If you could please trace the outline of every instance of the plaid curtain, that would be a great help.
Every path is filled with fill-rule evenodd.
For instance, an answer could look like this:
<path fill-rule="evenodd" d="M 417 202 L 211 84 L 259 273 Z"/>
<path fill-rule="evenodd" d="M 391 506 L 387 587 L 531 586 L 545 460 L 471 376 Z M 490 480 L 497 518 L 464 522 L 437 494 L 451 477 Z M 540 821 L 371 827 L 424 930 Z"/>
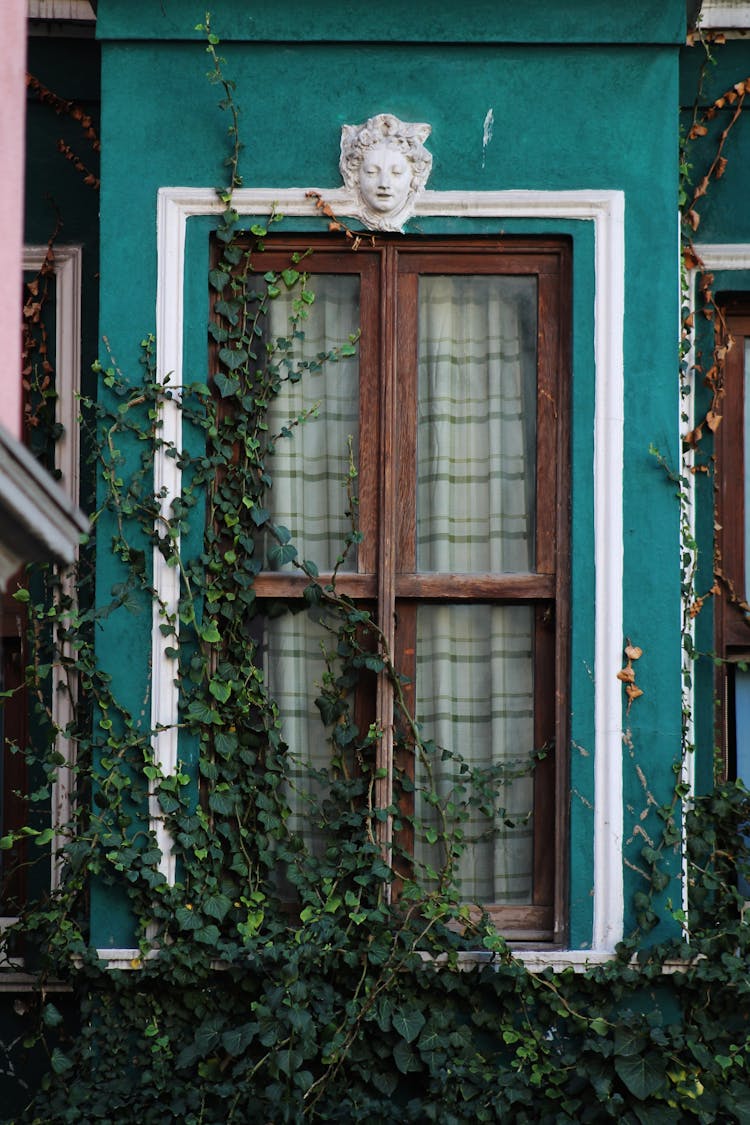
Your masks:
<path fill-rule="evenodd" d="M 417 545 L 418 569 L 445 573 L 524 572 L 534 567 L 535 413 L 535 279 L 482 276 L 421 277 L 420 281 Z M 433 759 L 431 780 L 424 765 L 417 763 L 417 782 L 449 801 L 466 779 L 451 754 L 459 754 L 468 766 L 490 771 L 491 793 L 465 792 L 475 799 L 469 820 L 459 826 L 468 842 L 457 871 L 465 901 L 512 904 L 530 900 L 533 856 L 533 780 L 528 771 L 533 743 L 532 611 L 528 607 L 466 604 L 420 606 L 418 612 L 416 707 L 425 736 L 449 752 Z M 429 827 L 436 828 L 434 808 L 418 795 L 416 814 Z M 420 843 L 416 858 L 435 867 L 441 861 L 436 849 Z"/>

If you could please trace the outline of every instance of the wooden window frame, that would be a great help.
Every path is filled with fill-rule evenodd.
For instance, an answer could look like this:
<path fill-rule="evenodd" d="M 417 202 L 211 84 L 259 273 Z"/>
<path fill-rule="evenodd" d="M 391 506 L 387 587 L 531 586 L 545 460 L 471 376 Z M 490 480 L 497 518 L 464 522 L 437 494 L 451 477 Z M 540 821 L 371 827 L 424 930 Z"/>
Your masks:
<path fill-rule="evenodd" d="M 721 590 L 715 608 L 715 646 L 720 661 L 716 669 L 717 715 L 717 743 L 722 755 L 722 771 L 725 777 L 736 776 L 736 751 L 732 718 L 734 714 L 733 692 L 734 688 L 733 665 L 741 660 L 750 662 L 750 621 L 744 608 L 750 599 L 745 580 L 745 510 L 749 499 L 744 494 L 745 450 L 744 428 L 746 404 L 744 391 L 745 375 L 744 357 L 746 340 L 750 339 L 750 293 L 721 295 L 718 299 L 723 323 L 717 323 L 717 343 L 722 343 L 718 336 L 725 328 L 734 342 L 725 355 L 723 370 L 722 421 L 714 437 L 716 526 L 715 567 Z"/>
<path fill-rule="evenodd" d="M 571 250 L 568 238 L 478 236 L 472 239 L 372 237 L 357 251 L 335 249 L 327 237 L 304 239 L 311 251 L 304 264 L 309 273 L 358 273 L 361 277 L 359 510 L 362 539 L 355 572 L 337 574 L 337 591 L 355 600 L 377 605 L 378 622 L 399 668 L 414 647 L 417 605 L 421 602 L 484 603 L 534 606 L 534 732 L 536 748 L 552 748 L 535 769 L 534 892 L 531 904 L 486 907 L 495 924 L 513 942 L 564 944 L 567 924 L 569 604 L 569 433 L 571 285 Z M 535 570 L 521 574 L 419 574 L 415 565 L 399 568 L 401 559 L 414 560 L 414 522 L 408 500 L 416 491 L 414 460 L 414 427 L 407 424 L 416 412 L 416 282 L 421 273 L 533 276 L 538 278 L 536 480 L 537 496 Z M 392 687 L 384 675 L 378 681 L 375 717 L 382 731 L 376 804 L 383 809 L 391 804 L 394 764 Z M 308 578 L 294 573 L 261 571 L 256 578 L 257 599 L 300 601 Z M 299 243 L 278 237 L 266 240 L 262 270 L 284 269 Z M 393 841 L 391 818 L 382 825 L 381 841 L 390 858 Z M 398 847 L 409 849 L 409 830 L 400 830 Z M 413 702 L 414 676 L 406 689 L 407 703 Z M 408 770 L 408 762 L 398 761 L 396 767 Z M 399 635 L 394 630 L 398 607 Z M 322 572 L 323 584 L 332 576 Z"/>

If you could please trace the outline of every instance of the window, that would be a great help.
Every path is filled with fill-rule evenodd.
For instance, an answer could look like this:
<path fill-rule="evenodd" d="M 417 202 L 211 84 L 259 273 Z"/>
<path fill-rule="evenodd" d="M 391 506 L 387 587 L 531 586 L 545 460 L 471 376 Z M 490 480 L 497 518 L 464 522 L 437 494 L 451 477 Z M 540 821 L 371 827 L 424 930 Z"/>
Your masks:
<path fill-rule="evenodd" d="M 492 827 L 469 823 L 459 875 L 464 900 L 483 906 L 507 935 L 520 941 L 564 940 L 564 862 L 567 797 L 566 736 L 568 573 L 568 398 L 569 248 L 563 241 L 512 238 L 442 241 L 377 238 L 354 252 L 315 241 L 304 265 L 315 293 L 314 312 L 304 326 L 303 360 L 312 366 L 299 381 L 287 382 L 274 405 L 268 428 L 275 433 L 315 408 L 316 422 L 291 427 L 291 436 L 276 443 L 269 503 L 274 521 L 289 528 L 302 557 L 315 559 L 323 581 L 330 579 L 348 524 L 345 482 L 351 456 L 356 466 L 360 544 L 339 569 L 336 588 L 369 610 L 377 620 L 406 684 L 407 703 L 429 738 L 496 776 L 499 813 Z M 279 699 L 286 739 L 313 760 L 324 751 L 311 688 L 320 674 L 320 623 L 301 612 L 265 620 L 264 659 L 272 693 Z M 398 779 L 409 776 L 421 788 L 420 761 L 394 727 L 393 687 L 384 675 L 355 702 L 360 722 L 376 721 L 382 731 L 378 808 L 400 801 L 400 814 L 383 825 L 383 844 L 430 864 L 429 846 L 413 832 L 412 821 L 428 825 L 431 811 Z M 301 604 L 306 578 L 287 565 L 276 568 L 269 551 L 255 585 L 258 598 Z M 293 299 L 283 292 L 269 304 L 269 337 L 285 336 Z M 315 356 L 361 332 L 356 357 L 316 368 Z M 280 271 L 288 265 L 291 246 L 268 241 L 262 270 Z M 450 759 L 437 768 L 434 783 L 446 796 L 453 784 Z"/>
<path fill-rule="evenodd" d="M 82 249 L 79 245 L 25 246 L 22 265 L 30 285 L 24 290 L 24 348 L 27 421 L 25 440 L 41 463 L 53 468 L 67 497 L 78 506 L 80 486 L 80 436 L 78 415 L 81 366 L 81 341 L 80 337 Z M 56 746 L 61 762 L 51 786 L 50 812 L 37 806 L 30 810 L 27 794 L 45 781 L 38 767 L 29 771 L 23 750 L 38 734 L 38 720 L 34 720 L 25 684 L 27 618 L 24 606 L 13 598 L 13 592 L 25 579 L 22 571 L 0 598 L 0 643 L 3 689 L 14 693 L 0 710 L 2 801 L 0 805 L 0 835 L 9 834 L 28 824 L 41 829 L 71 820 L 75 745 L 66 730 L 74 718 L 76 685 L 64 661 L 70 657 L 70 641 L 61 638 L 51 675 L 50 716 L 58 731 Z M 61 864 L 56 850 L 63 841 L 54 836 L 49 853 L 22 841 L 13 851 L 0 853 L 0 923 L 15 916 L 30 894 L 38 894 L 58 885 Z M 31 386 L 54 377 L 54 447 L 41 448 L 40 433 L 48 428 L 42 424 L 37 431 L 30 416 L 35 394 Z M 70 567 L 58 568 L 59 593 L 76 604 L 75 573 Z M 42 596 L 38 576 L 32 579 L 34 596 Z M 87 525 L 81 518 L 74 534 L 80 534 Z M 53 372 L 45 361 L 54 363 Z"/>
<path fill-rule="evenodd" d="M 750 467 L 750 350 L 750 300 L 744 295 L 721 297 L 722 310 L 732 345 L 726 353 L 723 374 L 724 392 L 721 424 L 716 432 L 717 571 L 721 579 L 722 594 L 716 605 L 716 652 L 726 662 L 717 668 L 719 711 L 718 743 L 724 750 L 724 773 L 750 781 L 750 668 L 750 596 Z M 720 324 L 716 332 L 724 331 Z"/>

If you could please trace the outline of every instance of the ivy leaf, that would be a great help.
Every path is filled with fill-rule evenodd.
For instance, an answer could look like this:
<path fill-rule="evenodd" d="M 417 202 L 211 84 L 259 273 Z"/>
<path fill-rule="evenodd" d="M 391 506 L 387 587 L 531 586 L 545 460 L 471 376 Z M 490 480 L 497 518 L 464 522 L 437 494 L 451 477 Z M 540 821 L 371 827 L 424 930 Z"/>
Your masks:
<path fill-rule="evenodd" d="M 50 1027 L 55 1027 L 60 1025 L 63 1021 L 63 1016 L 53 1003 L 47 1003 L 44 1008 L 42 1016 L 45 1026 Z"/>
<path fill-rule="evenodd" d="M 226 375 L 222 372 L 217 372 L 214 376 L 214 382 L 222 398 L 229 397 L 236 394 L 240 388 L 240 384 L 238 379 Z"/>
<path fill-rule="evenodd" d="M 286 543 L 282 545 L 275 545 L 269 551 L 269 559 L 276 566 L 280 567 L 296 558 L 297 554 L 297 550 L 291 543 Z"/>
<path fill-rule="evenodd" d="M 223 1034 L 221 1040 L 223 1048 L 227 1051 L 227 1053 L 236 1057 L 242 1054 L 252 1041 L 258 1029 L 258 1024 L 254 1022 L 244 1024 L 237 1028 L 233 1028 Z"/>
<path fill-rule="evenodd" d="M 292 288 L 297 282 L 301 276 L 299 271 L 289 268 L 288 268 L 281 271 L 281 276 L 287 288 Z"/>
<path fill-rule="evenodd" d="M 202 926 L 202 922 L 200 917 L 191 909 L 187 906 L 178 906 L 175 912 L 175 916 L 176 920 L 182 929 L 186 931 L 198 931 Z"/>
<path fill-rule="evenodd" d="M 372 1085 L 381 1093 L 390 1098 L 394 1092 L 398 1084 L 398 1075 L 391 1071 L 378 1071 L 373 1072 L 371 1079 Z"/>
<path fill-rule="evenodd" d="M 50 1059 L 51 1065 L 54 1072 L 59 1075 L 64 1073 L 71 1069 L 73 1065 L 72 1061 L 61 1051 L 59 1047 L 55 1047 L 52 1052 Z"/>
<path fill-rule="evenodd" d="M 201 725 L 221 724 L 221 719 L 217 711 L 209 706 L 202 700 L 192 700 L 187 709 L 186 717 L 189 722 Z"/>
<path fill-rule="evenodd" d="M 203 902 L 202 907 L 205 914 L 215 918 L 221 923 L 231 907 L 231 900 L 225 895 L 220 893 L 216 893 L 211 895 Z"/>
<path fill-rule="evenodd" d="M 654 1060 L 648 1055 L 616 1055 L 614 1062 L 616 1072 L 629 1091 L 640 1100 L 645 1100 L 654 1094 L 663 1086 L 665 1081 L 663 1061 L 657 1056 Z"/>
<path fill-rule="evenodd" d="M 301 1066 L 303 1059 L 302 1052 L 294 1049 L 288 1049 L 277 1052 L 276 1061 L 279 1068 L 282 1072 L 288 1076 L 293 1075 Z"/>
<path fill-rule="evenodd" d="M 424 1026 L 426 1021 L 422 1013 L 418 1009 L 396 1012 L 392 1018 L 393 1028 L 409 1043 L 413 1042 L 417 1037 Z"/>
<path fill-rule="evenodd" d="M 322 599 L 322 589 L 317 583 L 313 582 L 304 588 L 303 595 L 306 604 L 313 606 L 320 604 Z"/>
<path fill-rule="evenodd" d="M 243 348 L 237 348 L 237 349 L 225 347 L 220 349 L 219 354 L 219 358 L 223 364 L 232 371 L 234 371 L 241 367 L 248 360 L 248 352 Z"/>
<path fill-rule="evenodd" d="M 227 246 L 223 252 L 223 260 L 233 265 L 238 265 L 242 257 L 243 250 L 242 250 L 241 246 L 236 245 L 232 246 Z"/>
<path fill-rule="evenodd" d="M 217 754 L 227 759 L 231 757 L 236 752 L 238 744 L 238 739 L 236 733 L 232 732 L 222 732 L 216 734 L 214 740 L 214 747 Z"/>
<path fill-rule="evenodd" d="M 211 620 L 199 627 L 198 632 L 202 640 L 207 643 L 220 643 L 221 637 L 216 622 Z"/>
<path fill-rule="evenodd" d="M 223 703 L 229 699 L 231 694 L 231 685 L 220 679 L 214 678 L 209 683 L 209 692 L 218 702 Z"/>
<path fill-rule="evenodd" d="M 197 929 L 194 934 L 194 940 L 210 946 L 215 946 L 221 936 L 217 926 L 211 924 Z"/>
<path fill-rule="evenodd" d="M 402 1074 L 406 1074 L 410 1071 L 415 1071 L 420 1069 L 420 1065 L 414 1054 L 408 1044 L 403 1039 L 398 1041 L 393 1050 L 393 1057 L 398 1069 Z"/>
<path fill-rule="evenodd" d="M 230 280 L 230 274 L 220 269 L 216 268 L 209 271 L 208 277 L 210 286 L 220 293 L 225 289 Z"/>
<path fill-rule="evenodd" d="M 229 338 L 229 333 L 227 329 L 223 327 L 215 321 L 211 321 L 208 327 L 208 331 L 211 336 L 216 342 L 223 343 Z"/>
<path fill-rule="evenodd" d="M 392 1001 L 386 996 L 380 997 L 376 1006 L 375 1013 L 377 1022 L 380 1029 L 383 1033 L 389 1032 L 391 1028 L 393 1007 Z"/>
<path fill-rule="evenodd" d="M 219 1043 L 223 1029 L 224 1023 L 224 1015 L 216 1015 L 208 1018 L 196 1031 L 194 1042 L 194 1046 L 199 1055 L 204 1057 L 214 1049 Z"/>
<path fill-rule="evenodd" d="M 223 790 L 216 790 L 209 795 L 209 806 L 213 811 L 222 815 L 228 815 L 233 812 L 235 805 L 235 797 L 231 791 Z"/>
<path fill-rule="evenodd" d="M 327 696 L 323 695 L 315 698 L 315 704 L 319 711 L 323 722 L 325 726 L 329 726 L 333 724 L 339 716 L 340 706 L 338 699 L 334 700 Z"/>
<path fill-rule="evenodd" d="M 233 325 L 237 324 L 239 317 L 241 306 L 239 301 L 233 301 L 229 302 L 221 300 L 216 302 L 215 309 L 218 315 L 224 317 Z"/>

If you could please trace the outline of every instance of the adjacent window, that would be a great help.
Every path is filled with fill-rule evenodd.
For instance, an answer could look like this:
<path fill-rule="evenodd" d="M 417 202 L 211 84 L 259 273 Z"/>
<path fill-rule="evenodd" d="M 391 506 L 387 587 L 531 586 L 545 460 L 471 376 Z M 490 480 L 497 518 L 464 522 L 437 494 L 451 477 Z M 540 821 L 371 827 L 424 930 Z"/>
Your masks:
<path fill-rule="evenodd" d="M 565 827 L 567 802 L 566 727 L 568 607 L 568 399 L 569 249 L 563 240 L 410 241 L 382 238 L 353 253 L 318 241 L 304 263 L 316 298 L 296 355 L 309 365 L 299 380 L 286 382 L 273 407 L 268 429 L 289 434 L 275 444 L 269 505 L 274 521 L 289 528 L 301 557 L 315 560 L 324 582 L 330 579 L 352 518 L 345 485 L 351 461 L 356 466 L 356 516 L 362 539 L 338 569 L 336 587 L 375 616 L 405 680 L 405 696 L 426 737 L 492 775 L 495 816 L 489 823 L 481 814 L 462 827 L 468 842 L 457 871 L 464 899 L 487 909 L 508 936 L 521 941 L 563 941 Z M 280 705 L 287 743 L 315 764 L 328 750 L 314 701 L 326 624 L 305 613 L 287 613 L 264 621 L 263 655 L 269 684 Z M 425 769 L 404 731 L 393 730 L 393 688 L 384 675 L 363 687 L 354 705 L 359 724 L 377 722 L 383 731 L 378 806 L 400 802 L 400 814 L 383 826 L 383 846 L 430 866 L 433 807 L 420 798 Z M 258 598 L 300 604 L 307 579 L 288 565 L 275 570 L 269 553 L 255 585 Z M 283 292 L 269 303 L 268 336 L 287 334 L 293 298 Z M 437 754 L 431 784 L 448 800 L 457 780 L 455 759 Z M 318 367 L 315 357 L 360 332 L 356 356 Z M 263 272 L 287 267 L 290 247 L 270 242 L 262 256 Z M 289 426 L 314 410 L 316 420 Z"/>
<path fill-rule="evenodd" d="M 723 748 L 725 773 L 750 782 L 750 500 L 750 334 L 750 299 L 744 295 L 722 297 L 722 307 L 731 344 L 724 361 L 724 391 L 721 424 L 716 433 L 717 568 L 722 592 L 716 607 L 716 652 L 724 661 L 717 669 L 719 709 L 719 745 Z"/>

